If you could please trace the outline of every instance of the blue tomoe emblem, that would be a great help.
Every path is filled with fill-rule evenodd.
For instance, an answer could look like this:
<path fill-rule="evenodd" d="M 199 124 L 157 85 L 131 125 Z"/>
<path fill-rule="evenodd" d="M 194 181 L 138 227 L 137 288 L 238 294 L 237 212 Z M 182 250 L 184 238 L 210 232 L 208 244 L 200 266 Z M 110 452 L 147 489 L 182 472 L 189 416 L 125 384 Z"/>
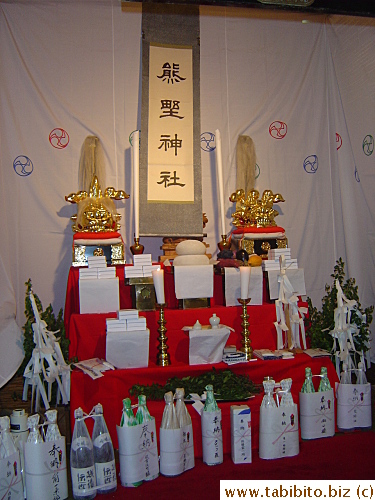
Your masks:
<path fill-rule="evenodd" d="M 370 156 L 373 153 L 374 149 L 374 139 L 372 135 L 369 134 L 365 136 L 365 137 L 363 140 L 362 147 L 363 151 L 366 156 Z"/>
<path fill-rule="evenodd" d="M 26 156 L 22 155 L 18 156 L 17 156 L 13 162 L 13 167 L 17 175 L 25 177 L 29 175 L 33 172 L 33 164 L 31 160 Z"/>
<path fill-rule="evenodd" d="M 307 157 L 306 157 L 303 163 L 303 167 L 306 172 L 307 173 L 312 174 L 316 173 L 316 172 L 318 168 L 318 157 L 315 155 L 311 155 Z"/>
<path fill-rule="evenodd" d="M 215 145 L 215 136 L 213 133 L 209 132 L 205 132 L 200 135 L 201 142 L 201 148 L 203 151 L 210 152 L 214 150 L 215 150 L 216 146 Z"/>

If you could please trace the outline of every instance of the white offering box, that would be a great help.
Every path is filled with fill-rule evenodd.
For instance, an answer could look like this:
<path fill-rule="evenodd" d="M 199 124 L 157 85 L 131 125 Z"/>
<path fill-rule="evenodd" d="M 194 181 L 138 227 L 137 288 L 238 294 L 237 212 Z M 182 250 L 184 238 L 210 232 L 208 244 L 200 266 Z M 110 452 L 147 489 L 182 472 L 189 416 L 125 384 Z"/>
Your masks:
<path fill-rule="evenodd" d="M 252 463 L 251 440 L 251 409 L 246 405 L 232 405 L 230 408 L 231 430 L 231 456 L 232 460 L 235 464 L 248 463 Z"/>
<path fill-rule="evenodd" d="M 221 410 L 213 412 L 209 412 L 201 411 L 201 418 L 202 440 L 203 458 L 203 462 L 208 465 L 215 465 L 223 463 L 223 451 L 222 428 L 222 419 Z"/>
<path fill-rule="evenodd" d="M 94 279 L 87 280 L 83 279 L 79 279 L 79 288 L 80 314 L 102 313 L 117 312 L 119 309 L 119 277 L 114 278 Z"/>
<path fill-rule="evenodd" d="M 147 329 L 136 331 L 107 331 L 106 340 L 106 360 L 117 368 L 135 368 L 148 367 L 149 357 L 149 343 L 150 331 Z"/>
<path fill-rule="evenodd" d="M 57 498 L 62 500 L 68 497 L 66 453 L 65 436 L 55 441 L 39 443 L 38 444 L 25 442 L 24 447 L 26 483 L 26 490 L 27 500 L 40 500 L 43 496 L 43 500 L 54 500 Z"/>
<path fill-rule="evenodd" d="M 23 485 L 21 471 L 22 470 L 20 456 L 18 451 L 8 457 L 0 460 L 0 498 L 5 500 L 23 500 L 24 498 Z"/>
<path fill-rule="evenodd" d="M 222 360 L 224 348 L 230 333 L 230 329 L 224 325 L 220 325 L 216 328 L 190 329 L 189 332 L 189 365 L 206 364 L 211 364 L 220 363 Z"/>
<path fill-rule="evenodd" d="M 240 273 L 239 269 L 233 268 L 224 268 L 225 276 L 225 303 L 227 307 L 232 306 L 241 306 L 237 299 L 239 299 L 241 295 L 241 290 Z M 250 279 L 249 283 L 248 296 L 251 300 L 249 305 L 262 305 L 263 301 L 263 274 L 261 266 L 251 267 Z"/>
<path fill-rule="evenodd" d="M 208 264 L 206 265 L 190 265 L 174 266 L 174 274 L 175 292 L 177 300 L 184 299 L 207 298 L 213 297 L 213 284 L 214 280 L 213 265 Z"/>
<path fill-rule="evenodd" d="M 191 424 L 179 429 L 164 429 L 160 428 L 160 473 L 166 476 L 176 476 L 194 467 L 195 465 L 194 453 L 193 432 L 192 424 Z"/>
<path fill-rule="evenodd" d="M 333 389 L 324 392 L 308 393 L 299 393 L 300 416 L 301 438 L 307 440 L 334 436 L 335 432 L 335 420 L 334 397 Z"/>
<path fill-rule="evenodd" d="M 159 464 L 158 457 L 157 438 L 154 417 L 152 420 L 135 426 L 127 427 L 123 427 L 117 426 L 117 432 L 119 448 L 120 478 L 122 486 L 127 486 L 143 480 L 150 480 L 156 478 L 159 473 Z"/>
<path fill-rule="evenodd" d="M 292 406 L 274 407 L 275 408 L 263 407 L 260 408 L 259 442 L 259 456 L 263 459 L 274 459 L 294 456 L 299 454 L 298 410 L 296 403 Z"/>
<path fill-rule="evenodd" d="M 360 428 L 370 428 L 372 424 L 371 397 L 371 384 L 340 384 L 336 383 L 337 409 L 337 425 L 339 429 L 346 430 Z"/>

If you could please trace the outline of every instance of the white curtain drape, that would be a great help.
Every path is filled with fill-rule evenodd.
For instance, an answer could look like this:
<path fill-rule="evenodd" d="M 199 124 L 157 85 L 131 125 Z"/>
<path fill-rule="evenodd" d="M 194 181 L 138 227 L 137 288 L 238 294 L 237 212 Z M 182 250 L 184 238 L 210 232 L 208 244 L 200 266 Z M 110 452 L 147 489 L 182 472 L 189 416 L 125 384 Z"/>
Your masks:
<path fill-rule="evenodd" d="M 279 205 L 280 214 L 275 221 L 285 228 L 293 256 L 305 270 L 307 293 L 318 307 L 336 260 L 341 256 L 346 264 L 347 275 L 356 278 L 363 307 L 375 303 L 374 253 L 375 244 L 374 153 L 369 154 L 375 138 L 375 20 L 342 16 L 308 16 L 304 24 L 302 14 L 249 9 L 203 7 L 200 17 L 201 81 L 201 133 L 220 131 L 222 140 L 225 200 L 235 190 L 236 162 L 236 143 L 239 135 L 249 135 L 255 143 L 258 169 L 256 187 L 261 193 L 265 188 L 281 193 L 286 201 Z M 107 185 L 132 193 L 132 182 L 129 135 L 140 126 L 141 66 L 141 9 L 122 9 L 120 1 L 80 0 L 75 1 L 39 0 L 28 2 L 14 0 L 0 3 L 0 184 L 2 208 L 0 250 L 2 275 L 0 303 L 1 321 L 11 318 L 12 327 L 2 326 L 0 332 L 0 367 L 10 351 L 14 363 L 5 372 L 13 373 L 21 359 L 20 332 L 24 319 L 25 282 L 30 279 L 45 308 L 51 302 L 56 312 L 64 305 L 67 278 L 71 261 L 72 234 L 70 218 L 76 208 L 65 202 L 64 196 L 78 189 L 78 168 L 81 145 L 88 134 L 100 137 L 105 154 Z M 221 231 L 215 172 L 215 153 L 202 150 L 203 209 L 209 220 L 206 229 L 210 253 L 216 254 Z M 127 260 L 131 262 L 130 248 L 134 231 L 132 199 L 117 204 L 120 213 Z M 161 239 L 144 238 L 145 251 L 157 260 L 160 254 Z M 230 215 L 235 209 L 228 200 L 226 228 L 232 229 Z"/>

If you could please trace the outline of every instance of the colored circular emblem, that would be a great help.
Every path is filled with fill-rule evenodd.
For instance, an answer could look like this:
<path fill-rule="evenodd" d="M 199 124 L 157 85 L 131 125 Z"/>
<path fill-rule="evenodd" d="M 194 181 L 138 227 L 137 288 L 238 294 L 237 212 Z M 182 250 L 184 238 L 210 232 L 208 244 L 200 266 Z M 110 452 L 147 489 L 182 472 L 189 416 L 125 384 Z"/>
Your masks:
<path fill-rule="evenodd" d="M 138 129 L 137 129 L 133 131 L 132 131 L 130 135 L 129 136 L 129 143 L 132 147 L 133 145 L 133 140 L 134 134 Z M 141 131 L 139 130 L 139 148 L 140 146 Z"/>
<path fill-rule="evenodd" d="M 203 151 L 210 152 L 214 150 L 215 150 L 215 136 L 213 133 L 209 132 L 205 132 L 200 135 L 201 144 L 201 148 Z"/>
<path fill-rule="evenodd" d="M 364 139 L 363 140 L 362 147 L 363 151 L 366 156 L 370 156 L 373 153 L 374 149 L 374 139 L 372 135 L 366 135 Z"/>
<path fill-rule="evenodd" d="M 258 164 L 256 164 L 255 167 L 255 179 L 257 179 L 260 175 L 260 168 Z"/>
<path fill-rule="evenodd" d="M 357 168 L 357 167 L 355 167 L 355 179 L 359 184 L 360 180 L 359 174 Z"/>
<path fill-rule="evenodd" d="M 316 172 L 318 168 L 318 157 L 315 155 L 311 155 L 307 157 L 306 157 L 303 163 L 303 167 L 306 172 L 307 173 L 312 174 L 316 173 Z"/>
<path fill-rule="evenodd" d="M 25 177 L 29 175 L 33 172 L 33 164 L 31 160 L 26 156 L 22 155 L 18 156 L 17 156 L 13 162 L 13 167 L 16 173 L 20 176 Z"/>
<path fill-rule="evenodd" d="M 55 128 L 50 132 L 49 137 L 49 141 L 52 146 L 57 149 L 62 149 L 66 148 L 69 143 L 69 136 L 67 132 L 63 129 L 59 128 Z"/>
<path fill-rule="evenodd" d="M 341 138 L 340 134 L 336 133 L 336 146 L 338 151 L 341 148 L 342 144 L 342 136 Z"/>
<path fill-rule="evenodd" d="M 287 132 L 287 127 L 286 123 L 279 121 L 273 121 L 269 127 L 269 134 L 275 139 L 282 139 L 286 136 Z"/>

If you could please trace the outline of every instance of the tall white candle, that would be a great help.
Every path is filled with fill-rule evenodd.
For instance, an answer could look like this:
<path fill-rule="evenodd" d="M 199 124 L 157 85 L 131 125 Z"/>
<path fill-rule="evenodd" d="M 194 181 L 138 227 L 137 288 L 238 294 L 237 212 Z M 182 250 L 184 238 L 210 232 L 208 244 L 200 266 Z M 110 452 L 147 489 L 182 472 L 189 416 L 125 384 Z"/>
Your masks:
<path fill-rule="evenodd" d="M 219 193 L 219 197 L 221 217 L 221 235 L 226 235 L 225 224 L 225 217 L 224 198 L 223 179 L 222 162 L 221 141 L 221 137 L 220 132 L 218 129 L 215 131 L 216 149 L 216 167 L 218 183 Z"/>
<path fill-rule="evenodd" d="M 251 268 L 248 266 L 242 266 L 238 269 L 240 269 L 240 274 L 241 294 L 241 299 L 245 299 L 245 300 L 249 298 L 249 288 L 250 278 Z"/>
<path fill-rule="evenodd" d="M 133 187 L 134 191 L 133 195 L 134 199 L 135 237 L 135 238 L 139 238 L 139 130 L 136 130 L 133 135 Z"/>
<path fill-rule="evenodd" d="M 153 280 L 155 289 L 157 302 L 160 304 L 164 304 L 165 302 L 164 287 L 164 271 L 163 269 L 160 269 L 152 271 Z"/>

